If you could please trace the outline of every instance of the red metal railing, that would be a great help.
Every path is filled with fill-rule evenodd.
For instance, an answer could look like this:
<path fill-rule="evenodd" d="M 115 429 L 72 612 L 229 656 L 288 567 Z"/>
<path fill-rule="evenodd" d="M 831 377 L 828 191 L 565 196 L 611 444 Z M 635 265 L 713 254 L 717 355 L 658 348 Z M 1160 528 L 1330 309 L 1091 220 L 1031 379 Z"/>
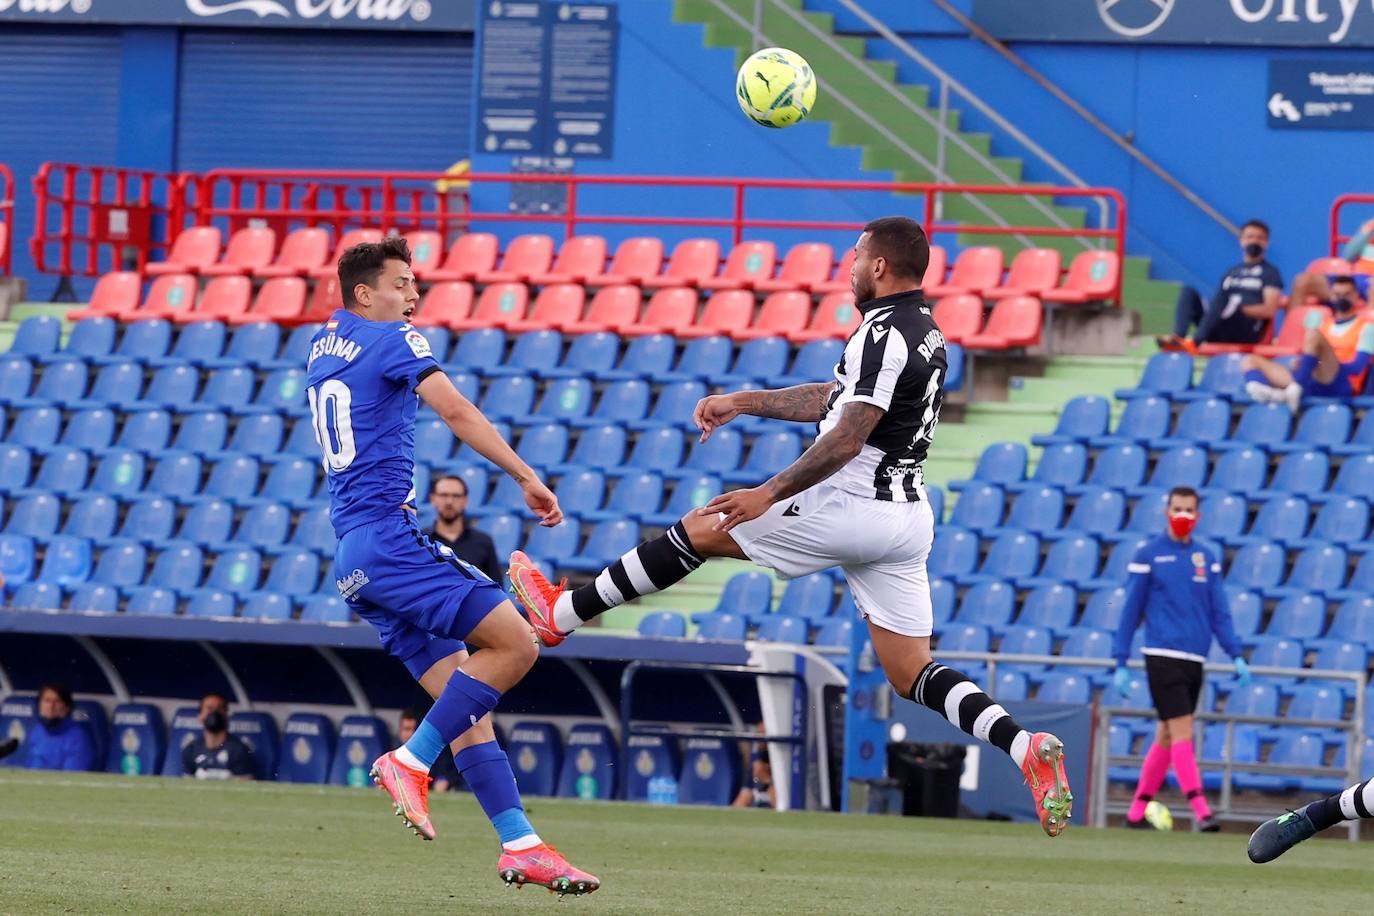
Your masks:
<path fill-rule="evenodd" d="M 448 235 L 477 223 L 537 223 L 561 226 L 569 236 L 588 226 L 690 227 L 727 230 L 735 244 L 750 230 L 858 231 L 864 222 L 844 219 L 801 219 L 753 215 L 759 197 L 770 192 L 863 192 L 919 195 L 923 226 L 930 235 L 951 234 L 1069 238 L 1105 240 L 1124 258 L 1126 213 L 1125 198 L 1115 189 L 1038 186 L 941 185 L 932 183 L 641 176 L 510 174 L 477 173 L 460 176 L 471 185 L 474 199 L 489 185 L 544 185 L 563 189 L 562 212 L 520 213 L 453 205 L 449 196 L 438 189 L 440 183 L 455 181 L 452 175 L 423 172 L 213 170 L 183 184 L 189 196 L 183 212 L 197 224 L 226 223 L 229 232 L 255 221 L 272 225 L 281 234 L 293 225 L 331 225 L 337 232 L 351 226 L 372 226 L 401 232 L 432 227 Z M 953 195 L 1106 199 L 1114 203 L 1113 226 L 1084 229 L 936 221 L 937 199 Z M 633 213 L 589 211 L 584 198 L 610 187 L 638 192 L 619 195 L 616 202 L 644 207 L 653 190 L 692 189 L 717 193 L 716 215 L 665 215 L 655 211 Z M 711 208 L 702 195 L 694 195 L 689 209 Z M 1120 280 L 1112 298 L 1120 304 Z"/>
<path fill-rule="evenodd" d="M 68 276 L 95 276 L 110 270 L 128 267 L 141 271 L 156 250 L 165 253 L 184 223 L 182 176 L 157 171 L 44 162 L 34 179 L 35 219 L 30 245 L 36 270 Z"/>
<path fill-rule="evenodd" d="M 1374 194 L 1368 193 L 1339 195 L 1332 204 L 1330 215 L 1330 256 L 1335 257 L 1340 256 L 1342 247 L 1349 241 L 1352 236 L 1341 234 L 1341 211 L 1347 204 L 1374 204 Z"/>
<path fill-rule="evenodd" d="M 12 272 L 12 239 L 14 228 L 14 183 L 12 173 L 8 166 L 0 163 L 0 276 L 9 276 Z"/>

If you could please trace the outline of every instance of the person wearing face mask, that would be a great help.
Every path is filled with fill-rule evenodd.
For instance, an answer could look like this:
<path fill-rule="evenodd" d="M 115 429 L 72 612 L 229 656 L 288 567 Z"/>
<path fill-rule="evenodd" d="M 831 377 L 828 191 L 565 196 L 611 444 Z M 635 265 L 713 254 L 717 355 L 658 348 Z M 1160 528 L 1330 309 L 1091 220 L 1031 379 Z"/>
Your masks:
<path fill-rule="evenodd" d="M 1226 271 L 1215 293 L 1206 303 L 1195 288 L 1186 285 L 1181 289 L 1176 306 L 1173 334 L 1155 338 L 1162 350 L 1182 350 L 1195 353 L 1198 345 L 1205 343 L 1255 344 L 1263 340 L 1267 325 L 1281 305 L 1283 286 L 1281 274 L 1265 257 L 1269 242 L 1269 228 L 1263 221 L 1252 219 L 1243 225 L 1239 238 L 1244 260 Z M 1188 339 L 1189 328 L 1195 328 L 1192 339 Z"/>
<path fill-rule="evenodd" d="M 94 749 L 92 739 L 86 726 L 74 720 L 72 716 L 74 705 L 71 691 L 64 683 L 50 682 L 41 686 L 38 697 L 38 714 L 39 724 L 28 733 L 22 747 L 26 766 L 31 769 L 86 771 L 91 769 L 94 762 Z"/>
<path fill-rule="evenodd" d="M 228 733 L 229 719 L 229 704 L 225 697 L 217 693 L 209 693 L 201 698 L 199 716 L 203 731 L 202 735 L 186 744 L 182 752 L 184 774 L 200 779 L 254 779 L 254 762 L 252 752 L 242 740 Z"/>
<path fill-rule="evenodd" d="M 1305 317 L 1305 338 L 1296 365 L 1291 369 L 1273 360 L 1251 354 L 1242 359 L 1246 393 L 1258 403 L 1286 403 L 1293 412 L 1297 411 L 1303 396 L 1349 399 L 1363 390 L 1374 348 L 1374 323 L 1361 314 L 1363 307 L 1354 278 L 1340 275 L 1331 284 L 1330 312 L 1310 311 Z"/>
<path fill-rule="evenodd" d="M 1362 296 L 1367 298 L 1370 279 L 1374 272 L 1374 218 L 1362 223 L 1355 235 L 1350 237 L 1340 253 L 1340 258 L 1348 262 L 1355 282 Z M 1332 286 L 1341 275 L 1316 272 L 1302 272 L 1294 280 L 1290 302 L 1293 306 L 1311 302 L 1327 302 L 1333 298 Z"/>
<path fill-rule="evenodd" d="M 1195 815 L 1198 830 L 1216 833 L 1220 828 L 1205 799 L 1193 746 L 1193 721 L 1213 636 L 1234 660 L 1239 686 L 1248 685 L 1250 674 L 1232 625 L 1217 552 L 1192 538 L 1199 516 L 1199 496 L 1191 487 L 1175 487 L 1166 502 L 1166 532 L 1141 546 L 1129 566 L 1126 600 L 1115 642 L 1114 688 L 1124 697 L 1129 695 L 1130 671 L 1125 667 L 1134 634 L 1143 616 L 1146 629 L 1143 652 L 1150 693 L 1159 718 L 1155 741 L 1147 753 L 1125 826 L 1144 829 L 1144 810 L 1163 784 L 1171 765 Z"/>

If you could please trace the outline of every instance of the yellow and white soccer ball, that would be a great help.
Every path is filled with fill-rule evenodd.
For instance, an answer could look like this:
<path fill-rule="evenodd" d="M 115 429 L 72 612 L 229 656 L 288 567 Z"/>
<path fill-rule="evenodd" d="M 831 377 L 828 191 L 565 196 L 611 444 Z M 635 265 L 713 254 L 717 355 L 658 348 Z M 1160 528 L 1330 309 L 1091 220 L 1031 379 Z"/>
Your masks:
<path fill-rule="evenodd" d="M 1173 827 L 1173 817 L 1169 808 L 1158 801 L 1152 800 L 1147 804 L 1144 815 L 1144 820 L 1157 830 L 1162 831 L 1171 831 Z"/>
<path fill-rule="evenodd" d="M 741 109 L 750 119 L 763 126 L 773 128 L 789 127 L 805 119 L 815 105 L 817 90 L 815 76 L 809 64 L 798 53 L 782 48 L 765 48 L 751 55 L 739 70 L 736 83 L 737 99 Z"/>

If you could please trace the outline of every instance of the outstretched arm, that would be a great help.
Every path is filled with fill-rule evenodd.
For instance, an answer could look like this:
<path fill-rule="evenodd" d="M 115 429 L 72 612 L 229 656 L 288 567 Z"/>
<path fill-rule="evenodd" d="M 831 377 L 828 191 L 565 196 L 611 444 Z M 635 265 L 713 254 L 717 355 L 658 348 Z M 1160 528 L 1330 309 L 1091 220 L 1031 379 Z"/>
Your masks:
<path fill-rule="evenodd" d="M 824 414 L 835 387 L 831 382 L 808 384 L 781 389 L 740 391 L 722 395 L 711 395 L 700 400 L 695 408 L 693 420 L 702 431 L 701 441 L 706 441 L 715 430 L 742 414 L 800 422 L 817 422 Z"/>

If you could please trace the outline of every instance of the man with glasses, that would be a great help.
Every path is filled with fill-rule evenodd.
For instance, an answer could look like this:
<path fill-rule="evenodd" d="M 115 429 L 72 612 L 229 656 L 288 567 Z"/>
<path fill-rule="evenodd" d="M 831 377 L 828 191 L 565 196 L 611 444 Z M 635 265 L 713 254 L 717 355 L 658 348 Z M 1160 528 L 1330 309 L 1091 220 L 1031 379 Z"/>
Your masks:
<path fill-rule="evenodd" d="M 435 525 L 427 532 L 431 539 L 450 548 L 459 558 L 480 570 L 499 585 L 503 580 L 503 568 L 498 562 L 493 540 L 489 535 L 473 527 L 466 516 L 468 493 L 466 482 L 456 475 L 442 475 L 433 480 L 428 500 L 436 513 Z"/>

